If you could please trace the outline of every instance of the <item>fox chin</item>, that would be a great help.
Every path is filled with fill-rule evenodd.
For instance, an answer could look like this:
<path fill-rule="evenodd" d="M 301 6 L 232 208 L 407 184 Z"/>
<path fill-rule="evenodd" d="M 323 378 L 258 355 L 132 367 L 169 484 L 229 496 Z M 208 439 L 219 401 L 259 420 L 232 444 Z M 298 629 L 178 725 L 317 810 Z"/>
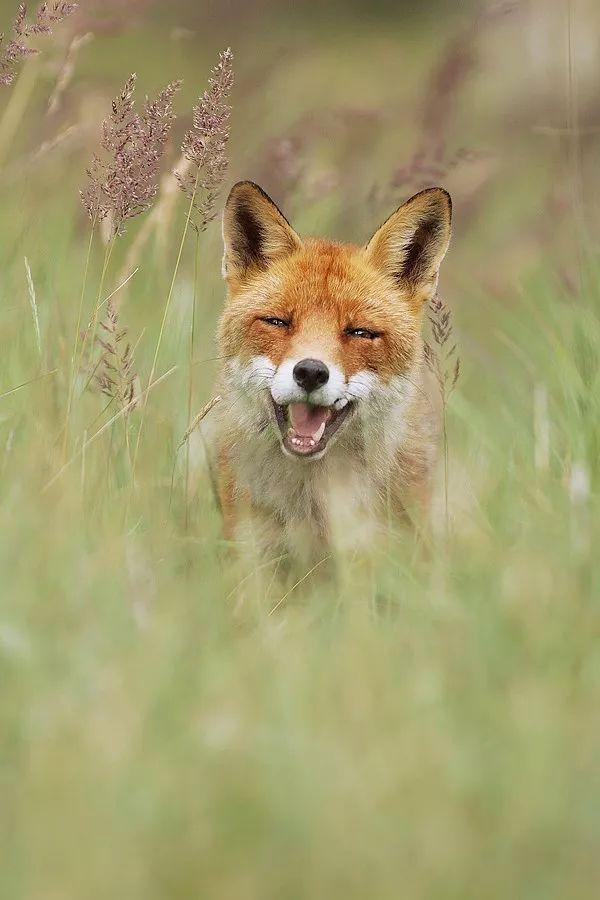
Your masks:
<path fill-rule="evenodd" d="M 445 189 L 433 188 L 417 193 L 388 218 L 364 247 L 299 236 L 268 195 L 252 181 L 236 183 L 229 195 L 223 217 L 223 275 L 229 289 L 218 332 L 219 354 L 222 361 L 214 440 L 226 537 L 256 553 L 286 556 L 308 566 L 335 552 L 367 548 L 379 535 L 427 508 L 438 440 L 439 411 L 424 360 L 422 330 L 425 307 L 436 291 L 440 265 L 448 247 L 451 233 L 451 199 Z"/>

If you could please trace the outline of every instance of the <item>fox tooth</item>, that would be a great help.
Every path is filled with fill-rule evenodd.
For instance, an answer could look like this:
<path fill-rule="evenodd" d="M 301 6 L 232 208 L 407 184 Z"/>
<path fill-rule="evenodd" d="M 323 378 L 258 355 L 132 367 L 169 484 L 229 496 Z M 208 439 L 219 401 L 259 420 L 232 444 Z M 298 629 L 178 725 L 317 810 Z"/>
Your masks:
<path fill-rule="evenodd" d="M 323 422 L 316 433 L 315 432 L 314 437 L 313 439 L 314 443 L 318 443 L 321 439 L 323 436 L 325 430 L 326 424 L 327 423 Z"/>

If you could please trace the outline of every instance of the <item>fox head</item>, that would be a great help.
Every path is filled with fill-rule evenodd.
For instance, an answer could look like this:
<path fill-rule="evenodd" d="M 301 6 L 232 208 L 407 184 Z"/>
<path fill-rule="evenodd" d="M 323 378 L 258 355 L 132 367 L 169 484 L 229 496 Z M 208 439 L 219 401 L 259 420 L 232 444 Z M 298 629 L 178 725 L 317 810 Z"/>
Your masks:
<path fill-rule="evenodd" d="M 224 255 L 223 274 L 228 286 L 228 298 L 219 329 L 220 352 L 225 359 L 224 388 L 234 397 L 240 422 L 277 438 L 285 455 L 310 461 L 321 458 L 336 440 L 382 415 L 387 404 L 404 395 L 422 355 L 421 326 L 424 306 L 436 291 L 439 268 L 448 247 L 451 230 L 451 201 L 448 192 L 437 187 L 416 194 L 393 213 L 364 247 L 315 239 L 302 239 L 263 190 L 249 181 L 234 185 L 226 204 L 223 220 Z"/>

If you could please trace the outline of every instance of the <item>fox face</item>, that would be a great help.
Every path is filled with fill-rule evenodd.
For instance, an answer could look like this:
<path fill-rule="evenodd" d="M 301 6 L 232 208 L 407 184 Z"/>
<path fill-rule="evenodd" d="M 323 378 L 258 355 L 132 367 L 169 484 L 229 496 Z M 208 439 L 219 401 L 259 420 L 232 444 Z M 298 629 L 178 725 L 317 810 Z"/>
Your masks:
<path fill-rule="evenodd" d="M 448 194 L 439 187 L 422 192 L 400 207 L 378 230 L 365 247 L 314 239 L 301 239 L 270 198 L 255 184 L 243 181 L 234 186 L 228 198 L 223 219 L 224 252 L 223 273 L 228 285 L 228 298 L 219 329 L 220 352 L 225 359 L 224 385 L 238 406 L 238 417 L 259 433 L 275 433 L 283 452 L 294 459 L 319 460 L 344 433 L 348 434 L 383 415 L 386 407 L 406 391 L 413 368 L 420 362 L 422 350 L 421 323 L 424 304 L 436 290 L 439 267 L 450 240 L 451 202 Z"/>

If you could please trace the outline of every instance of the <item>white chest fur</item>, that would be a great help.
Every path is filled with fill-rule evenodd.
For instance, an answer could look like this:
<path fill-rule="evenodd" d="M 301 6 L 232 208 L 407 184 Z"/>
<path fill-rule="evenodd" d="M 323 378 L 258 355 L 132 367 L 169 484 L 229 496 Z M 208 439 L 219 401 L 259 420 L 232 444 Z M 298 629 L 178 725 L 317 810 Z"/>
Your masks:
<path fill-rule="evenodd" d="M 366 549 L 372 543 L 378 528 L 377 512 L 378 494 L 376 486 L 364 463 L 346 454 L 333 454 L 325 460 L 313 463 L 287 459 L 276 446 L 270 454 L 244 454 L 238 460 L 240 476 L 253 501 L 253 506 L 258 506 L 277 521 L 277 528 L 264 535 L 268 544 L 279 538 L 286 552 L 307 564 L 331 553 L 347 553 L 357 549 Z"/>

